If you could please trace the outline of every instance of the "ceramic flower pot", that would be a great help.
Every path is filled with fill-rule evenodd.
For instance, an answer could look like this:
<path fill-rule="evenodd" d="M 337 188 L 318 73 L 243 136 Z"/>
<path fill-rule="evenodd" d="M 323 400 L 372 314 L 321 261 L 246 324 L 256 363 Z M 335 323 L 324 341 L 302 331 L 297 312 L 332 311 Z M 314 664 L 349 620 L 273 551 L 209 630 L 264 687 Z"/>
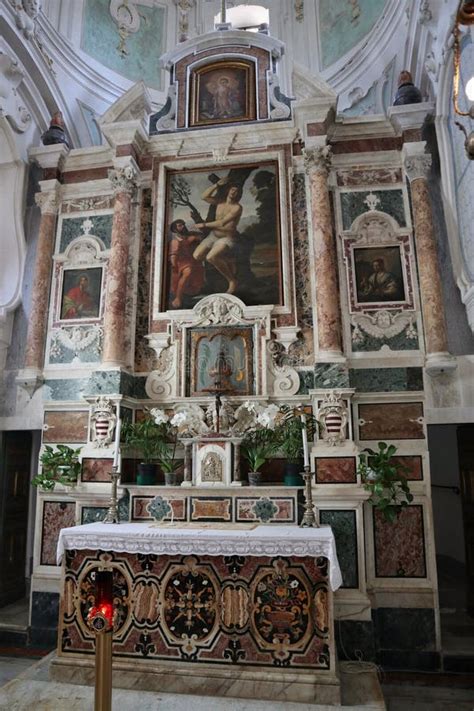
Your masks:
<path fill-rule="evenodd" d="M 284 482 L 285 486 L 304 486 L 304 481 L 301 474 L 303 467 L 302 463 L 294 462 L 286 462 L 284 468 Z"/>
<path fill-rule="evenodd" d="M 248 473 L 248 477 L 249 485 L 252 486 L 257 486 L 261 484 L 262 475 L 260 471 L 255 471 L 257 472 L 250 472 Z"/>
<path fill-rule="evenodd" d="M 143 486 L 148 486 L 156 484 L 156 465 L 148 463 L 139 463 L 137 470 L 137 484 Z"/>
<path fill-rule="evenodd" d="M 178 472 L 175 471 L 171 472 L 164 472 L 165 485 L 168 486 L 176 486 L 177 484 L 177 473 Z"/>

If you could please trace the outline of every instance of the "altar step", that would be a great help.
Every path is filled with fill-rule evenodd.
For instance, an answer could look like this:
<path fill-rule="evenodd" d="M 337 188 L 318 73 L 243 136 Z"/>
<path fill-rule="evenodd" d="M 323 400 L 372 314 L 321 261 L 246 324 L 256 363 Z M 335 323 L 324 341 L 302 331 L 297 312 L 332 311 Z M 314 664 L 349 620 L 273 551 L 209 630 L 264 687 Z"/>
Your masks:
<path fill-rule="evenodd" d="M 335 711 L 340 708 L 346 711 L 384 711 L 386 707 L 376 672 L 372 670 L 348 668 L 341 664 L 341 686 L 342 706 L 337 706 L 275 701 L 260 701 L 249 699 L 222 698 L 191 695 L 184 695 L 121 689 L 113 689 L 113 708 L 122 711 L 162 711 L 165 707 L 167 711 L 252 711 Z M 56 653 L 51 653 L 48 657 L 33 665 L 19 676 L 0 688 L 0 709 L 15 709 L 15 711 L 30 711 L 34 708 L 52 711 L 84 711 L 92 707 L 93 699 L 93 689 L 88 686 L 49 681 L 49 666 Z"/>

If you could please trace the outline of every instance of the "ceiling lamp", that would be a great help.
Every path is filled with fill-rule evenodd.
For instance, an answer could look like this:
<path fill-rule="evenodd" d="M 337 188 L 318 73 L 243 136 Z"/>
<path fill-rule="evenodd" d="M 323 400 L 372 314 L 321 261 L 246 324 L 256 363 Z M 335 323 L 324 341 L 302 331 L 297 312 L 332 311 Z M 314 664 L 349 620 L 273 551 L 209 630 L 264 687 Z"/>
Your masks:
<path fill-rule="evenodd" d="M 467 116 L 474 120 L 474 103 L 472 103 L 468 111 L 462 111 L 459 107 L 458 99 L 461 57 L 460 37 L 461 31 L 460 26 L 474 26 L 474 0 L 461 0 L 457 11 L 456 20 L 453 32 L 454 36 L 454 66 L 453 89 L 453 97 L 454 109 L 457 114 L 461 116 Z M 465 147 L 468 158 L 474 160 L 474 130 L 468 134 L 464 125 L 457 121 L 454 122 L 463 132 L 466 138 L 465 143 Z M 465 90 L 467 97 L 470 102 L 474 102 L 474 74 L 466 84 Z"/>

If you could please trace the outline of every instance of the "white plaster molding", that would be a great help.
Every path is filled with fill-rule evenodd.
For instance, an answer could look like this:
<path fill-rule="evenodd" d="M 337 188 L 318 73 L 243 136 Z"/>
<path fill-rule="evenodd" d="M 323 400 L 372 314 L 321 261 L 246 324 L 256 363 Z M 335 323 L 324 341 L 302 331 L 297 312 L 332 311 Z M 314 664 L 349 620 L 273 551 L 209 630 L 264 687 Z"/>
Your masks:
<path fill-rule="evenodd" d="M 407 130 L 421 129 L 427 117 L 434 114 L 435 107 L 433 102 L 425 102 L 421 103 L 396 106 L 391 106 L 388 110 L 387 114 L 398 133 L 402 133 Z"/>
<path fill-rule="evenodd" d="M 18 132 L 23 132 L 31 125 L 31 115 L 20 98 L 17 89 L 22 82 L 25 75 L 23 70 L 19 67 L 18 62 L 12 59 L 6 54 L 0 51 L 0 114 L 6 117 L 13 129 Z"/>
<path fill-rule="evenodd" d="M 351 338 L 354 343 L 360 340 L 363 340 L 362 331 L 374 338 L 381 339 L 386 339 L 394 337 L 405 331 L 406 340 L 417 339 L 417 331 L 415 327 L 416 319 L 416 313 L 411 314 L 404 312 L 395 313 L 385 310 L 381 310 L 371 314 L 367 313 L 355 314 L 351 317 L 351 322 L 354 327 Z"/>
<path fill-rule="evenodd" d="M 35 162 L 43 169 L 57 169 L 62 170 L 70 149 L 64 144 L 54 144 L 49 146 L 31 147 L 28 151 L 28 156 L 30 160 Z"/>
<path fill-rule="evenodd" d="M 432 377 L 436 377 L 456 370 L 457 366 L 457 359 L 448 352 L 439 352 L 437 353 L 431 353 L 427 354 L 425 368 L 426 372 Z"/>
<path fill-rule="evenodd" d="M 410 183 L 416 180 L 422 179 L 426 179 L 432 164 L 432 159 L 430 154 L 421 154 L 419 155 L 406 156 L 405 161 L 405 170 Z"/>
<path fill-rule="evenodd" d="M 112 146 L 128 144 L 139 141 L 142 145 L 148 141 L 148 119 L 152 111 L 152 103 L 150 93 L 142 80 L 135 84 L 118 99 L 112 105 L 99 119 L 98 123 L 103 134 Z"/>
<path fill-rule="evenodd" d="M 308 174 L 312 172 L 321 173 L 326 176 L 328 175 L 332 164 L 332 148 L 328 145 L 321 146 L 317 146 L 312 148 L 305 148 L 303 152 L 305 169 Z"/>
<path fill-rule="evenodd" d="M 148 375 L 145 385 L 145 390 L 148 397 L 152 400 L 160 400 L 175 397 L 177 393 L 177 347 L 173 344 L 161 350 L 156 363 L 155 369 Z"/>
<path fill-rule="evenodd" d="M 298 372 L 293 368 L 289 366 L 279 364 L 281 353 L 281 347 L 274 341 L 268 341 L 267 348 L 269 356 L 268 361 L 268 369 L 271 376 L 271 394 L 276 397 L 282 397 L 294 395 L 298 392 L 300 385 L 300 378 Z"/>
<path fill-rule="evenodd" d="M 272 332 L 275 336 L 275 341 L 281 344 L 286 351 L 288 351 L 289 347 L 294 343 L 298 341 L 298 335 L 301 329 L 297 326 L 286 326 L 282 327 L 273 328 Z"/>
<path fill-rule="evenodd" d="M 112 188 L 114 195 L 124 192 L 131 195 L 134 194 L 137 188 L 137 172 L 131 164 L 130 164 L 121 169 L 113 169 L 108 171 L 108 177 L 112 185 Z"/>

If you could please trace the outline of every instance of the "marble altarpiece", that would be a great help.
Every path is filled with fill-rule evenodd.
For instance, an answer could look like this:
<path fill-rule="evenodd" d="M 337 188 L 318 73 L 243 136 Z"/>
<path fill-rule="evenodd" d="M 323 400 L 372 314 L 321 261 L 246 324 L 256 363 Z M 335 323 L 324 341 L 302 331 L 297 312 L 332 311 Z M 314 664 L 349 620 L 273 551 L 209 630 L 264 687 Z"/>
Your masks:
<path fill-rule="evenodd" d="M 102 520 L 108 507 L 114 426 L 96 427 L 101 418 L 138 418 L 147 408 L 193 411 L 195 425 L 188 451 L 183 446 L 184 475 L 178 486 L 138 487 L 132 460 L 124 459 L 120 491 L 121 519 L 137 523 L 157 518 L 187 522 L 296 524 L 301 516 L 301 492 L 282 483 L 276 462 L 261 487 L 249 487 L 239 465 L 238 409 L 244 401 L 310 406 L 321 425 L 310 450 L 318 521 L 333 527 L 343 579 L 334 607 L 345 650 L 362 649 L 366 659 L 406 658 L 406 643 L 375 632 L 395 618 L 407 630 L 419 616 L 427 631 L 421 658 L 438 649 L 436 582 L 424 404 L 424 379 L 452 367 L 436 290 L 439 286 L 425 195 L 427 157 L 419 129 L 431 106 L 397 107 L 390 118 L 341 122 L 334 118 L 337 98 L 321 79 L 293 71 L 294 99 L 287 99 L 278 88 L 278 63 L 285 48 L 267 34 L 223 30 L 183 42 L 161 60 L 171 76 L 167 103 L 154 115 L 145 86 L 137 83 L 102 116 L 104 146 L 70 152 L 63 145 L 34 149 L 32 157 L 44 171 L 37 200 L 41 208 L 40 252 L 35 274 L 36 299 L 21 382 L 30 392 L 41 386 L 44 400 L 43 442 L 81 446 L 82 473 L 77 488 L 38 495 L 33 586 L 33 625 L 43 629 L 37 611 L 57 605 L 60 575 L 53 552 L 61 527 Z M 391 528 L 373 512 L 357 473 L 358 453 L 381 439 L 395 443 L 416 499 Z M 234 220 L 239 232 L 238 258 L 213 254 L 219 222 L 219 194 L 231 184 L 236 189 Z M 190 245 L 180 265 L 182 275 L 195 233 L 207 242 L 198 266 L 179 294 L 179 222 L 184 223 Z M 213 380 L 220 356 L 228 364 L 230 351 L 234 354 L 223 399 L 221 439 L 213 442 L 204 436 L 215 427 Z M 243 92 L 243 81 L 253 81 L 252 91 Z"/>

